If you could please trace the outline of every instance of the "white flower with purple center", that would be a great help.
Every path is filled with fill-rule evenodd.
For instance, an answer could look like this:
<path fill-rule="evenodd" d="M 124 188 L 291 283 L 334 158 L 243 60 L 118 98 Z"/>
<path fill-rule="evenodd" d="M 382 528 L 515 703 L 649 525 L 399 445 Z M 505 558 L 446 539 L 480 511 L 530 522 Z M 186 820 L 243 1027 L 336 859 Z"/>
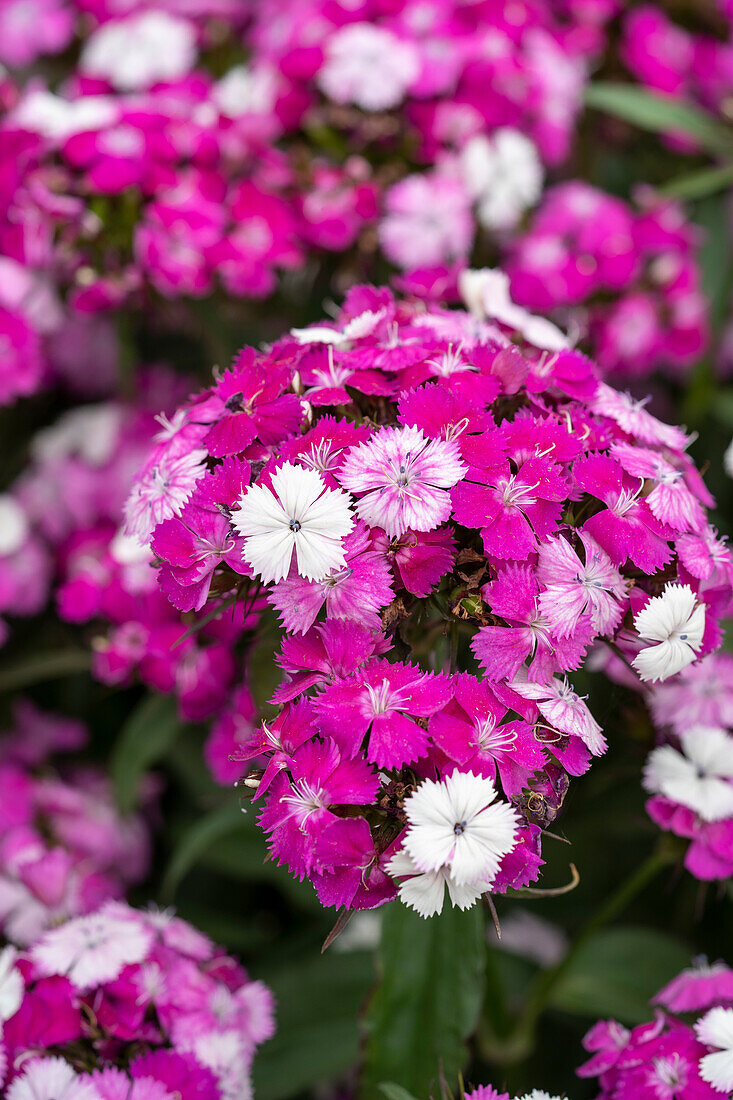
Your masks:
<path fill-rule="evenodd" d="M 369 525 L 383 528 L 390 538 L 399 537 L 408 530 L 426 532 L 434 529 L 450 517 L 452 508 L 449 490 L 465 477 L 467 468 L 461 461 L 457 444 L 452 441 L 427 439 L 419 428 L 383 428 L 370 440 L 351 450 L 338 477 L 345 489 L 361 495 L 356 506 L 358 515 Z"/>
<path fill-rule="evenodd" d="M 502 859 L 514 846 L 518 822 L 514 808 L 497 798 L 497 790 L 490 778 L 456 770 L 441 782 L 425 780 L 404 803 L 408 824 L 403 846 L 420 872 L 436 872 L 446 868 L 457 887 L 481 884 L 486 889 L 496 876 Z"/>
<path fill-rule="evenodd" d="M 316 582 L 346 564 L 343 540 L 355 526 L 349 496 L 340 489 L 329 489 L 321 476 L 316 470 L 286 462 L 273 475 L 269 486 L 253 485 L 246 490 L 232 516 L 234 527 L 244 539 L 243 557 L 265 583 L 282 581 L 289 574 L 294 552 L 297 574 Z"/>
<path fill-rule="evenodd" d="M 665 680 L 693 662 L 702 643 L 705 626 L 705 604 L 698 604 L 696 595 L 688 585 L 668 583 L 661 596 L 653 597 L 635 617 L 634 625 L 641 638 L 654 644 L 643 648 L 633 660 L 632 664 L 643 681 Z"/>
<path fill-rule="evenodd" d="M 681 752 L 670 745 L 661 746 L 651 752 L 644 769 L 643 786 L 651 793 L 663 796 L 692 810 L 705 822 L 713 822 L 733 817 L 733 738 L 726 731 L 712 727 L 696 727 L 685 732 L 680 736 Z"/>

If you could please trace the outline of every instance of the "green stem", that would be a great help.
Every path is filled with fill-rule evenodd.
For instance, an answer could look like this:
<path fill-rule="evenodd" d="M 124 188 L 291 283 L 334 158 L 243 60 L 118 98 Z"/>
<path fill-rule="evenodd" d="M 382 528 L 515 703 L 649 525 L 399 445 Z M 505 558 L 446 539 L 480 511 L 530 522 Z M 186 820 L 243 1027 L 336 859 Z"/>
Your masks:
<path fill-rule="evenodd" d="M 554 967 L 539 973 L 511 1034 L 502 1042 L 492 1041 L 491 1028 L 486 1035 L 483 1031 L 479 1036 L 482 1054 L 490 1060 L 518 1060 L 526 1056 L 533 1047 L 537 1023 L 553 992 L 572 965 L 580 951 L 588 941 L 597 931 L 616 918 L 659 872 L 670 863 L 671 857 L 670 851 L 662 848 L 654 851 L 612 894 L 581 930 L 561 961 Z"/>
<path fill-rule="evenodd" d="M 30 659 L 13 663 L 0 669 L 0 692 L 8 692 L 24 689 L 34 684 L 64 677 L 71 674 L 89 671 L 91 664 L 91 653 L 82 650 L 70 649 L 49 652 L 37 655 Z"/>

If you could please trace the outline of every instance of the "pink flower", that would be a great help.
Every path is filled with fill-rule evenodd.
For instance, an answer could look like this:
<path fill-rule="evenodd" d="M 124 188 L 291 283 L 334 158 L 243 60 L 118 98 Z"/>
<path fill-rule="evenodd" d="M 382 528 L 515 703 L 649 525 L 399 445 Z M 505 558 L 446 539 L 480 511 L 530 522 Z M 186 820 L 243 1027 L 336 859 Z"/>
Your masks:
<path fill-rule="evenodd" d="M 432 715 L 429 721 L 428 731 L 435 744 L 463 770 L 470 771 L 496 779 L 498 772 L 505 795 L 510 799 L 519 795 L 533 774 L 545 764 L 545 754 L 534 737 L 532 727 L 524 722 L 506 721 L 507 709 L 494 694 L 489 685 L 466 674 L 458 674 L 453 679 L 453 696 L 444 708 Z"/>
<path fill-rule="evenodd" d="M 600 727 L 591 714 L 583 699 L 577 695 L 565 678 L 561 679 L 554 677 L 545 685 L 529 682 L 516 682 L 511 685 L 516 692 L 525 698 L 535 701 L 540 712 L 551 725 L 572 737 L 577 737 L 586 744 L 594 755 L 600 755 L 606 750 L 607 744 Z"/>
<path fill-rule="evenodd" d="M 581 620 L 590 624 L 595 634 L 611 634 L 618 625 L 623 615 L 623 600 L 626 594 L 626 587 L 618 570 L 609 557 L 588 534 L 581 530 L 580 535 L 584 556 L 583 562 L 569 542 L 561 537 L 548 541 L 539 547 L 538 580 L 542 588 L 539 598 L 539 606 L 554 633 L 562 639 L 571 636 Z"/>
<path fill-rule="evenodd" d="M 399 586 L 419 597 L 427 597 L 443 576 L 452 570 L 455 560 L 455 541 L 450 529 L 446 527 L 429 532 L 416 532 L 409 529 L 397 538 L 390 539 L 376 530 L 372 538 L 372 545 L 381 552 L 392 566 Z"/>
<path fill-rule="evenodd" d="M 663 988 L 654 998 L 654 1002 L 675 1013 L 696 1012 L 704 1011 L 717 1003 L 733 1003 L 733 971 L 722 960 L 711 964 L 703 957 L 694 960 L 691 967 L 683 971 Z"/>
<path fill-rule="evenodd" d="M 337 805 L 367 805 L 374 801 L 379 784 L 378 775 L 360 759 L 344 759 L 334 741 L 308 741 L 295 751 L 288 765 L 290 778 L 282 772 L 273 782 L 268 803 L 260 817 L 260 825 L 270 834 L 270 851 L 278 863 L 286 863 L 298 878 L 313 870 L 315 857 L 311 841 L 331 822 L 337 820 L 329 807 Z"/>
<path fill-rule="evenodd" d="M 360 494 L 356 506 L 359 517 L 370 525 L 382 527 L 390 537 L 398 537 L 411 528 L 417 531 L 430 531 L 437 527 L 449 517 L 451 510 L 449 490 L 465 475 L 466 467 L 461 463 L 456 445 L 451 442 L 426 439 L 418 428 L 382 428 L 370 441 L 350 450 L 339 475 L 340 484 L 355 494 Z"/>
<path fill-rule="evenodd" d="M 434 173 L 408 176 L 390 188 L 385 197 L 386 212 L 379 225 L 378 232 L 381 245 L 387 258 L 395 265 L 405 270 L 433 267 L 466 258 L 470 250 L 474 234 L 474 224 L 470 209 L 470 197 L 461 182 L 448 176 Z"/>
<path fill-rule="evenodd" d="M 60 53 L 67 46 L 73 35 L 74 19 L 72 11 L 65 0 L 8 0 L 0 11 L 0 61 L 7 66 L 22 68 L 35 60 L 39 55 Z"/>
<path fill-rule="evenodd" d="M 153 458 L 140 474 L 125 506 L 126 532 L 142 542 L 150 536 L 157 525 L 167 519 L 180 514 L 196 483 L 205 472 L 202 461 L 205 456 L 205 451 L 197 449 L 177 456 L 162 456 L 158 462 Z"/>
<path fill-rule="evenodd" d="M 336 682 L 315 700 L 322 731 L 338 744 L 348 756 L 356 755 L 367 732 L 370 736 L 365 758 L 383 768 L 394 768 L 415 761 L 425 754 L 428 746 L 428 734 L 413 718 L 430 716 L 442 707 L 450 696 L 450 685 L 444 677 L 422 672 L 412 665 L 392 664 L 384 660 L 374 660 L 352 677 Z"/>
<path fill-rule="evenodd" d="M 582 529 L 595 540 L 617 566 L 622 566 L 629 559 L 647 574 L 652 574 L 671 560 L 672 552 L 668 544 L 668 530 L 653 514 L 648 504 L 641 496 L 643 482 L 631 480 L 617 461 L 608 455 L 596 453 L 584 457 L 574 465 L 573 474 L 579 488 L 605 503 L 606 507 L 585 521 Z"/>

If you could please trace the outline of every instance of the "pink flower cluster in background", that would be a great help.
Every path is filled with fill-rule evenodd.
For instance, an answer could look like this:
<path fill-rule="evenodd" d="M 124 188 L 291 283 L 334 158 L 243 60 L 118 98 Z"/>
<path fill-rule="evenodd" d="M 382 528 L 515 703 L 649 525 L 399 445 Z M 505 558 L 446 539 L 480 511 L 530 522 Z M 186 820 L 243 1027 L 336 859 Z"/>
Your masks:
<path fill-rule="evenodd" d="M 666 741 L 651 752 L 644 771 L 644 787 L 650 794 L 646 809 L 657 825 L 688 842 L 684 859 L 686 870 L 701 880 L 728 879 L 733 873 L 733 705 L 733 657 L 726 653 L 710 655 L 699 664 L 690 666 L 668 682 L 655 688 L 650 697 L 651 712 Z"/>
<path fill-rule="evenodd" d="M 611 1100 L 616 1097 L 659 1098 L 689 1097 L 698 1100 L 716 1100 L 733 1089 L 733 971 L 723 962 L 710 963 L 700 958 L 670 982 L 653 998 L 656 1009 L 654 1021 L 629 1029 L 613 1020 L 599 1021 L 585 1036 L 584 1045 L 592 1057 L 577 1070 L 580 1077 L 598 1078 L 599 1100 Z"/>
<path fill-rule="evenodd" d="M 216 383 L 181 407 L 143 466 L 127 505 L 127 532 L 156 555 L 159 587 L 176 608 L 208 613 L 222 600 L 247 609 L 267 599 L 285 630 L 277 660 L 285 675 L 273 698 L 278 716 L 258 726 L 246 679 L 213 733 L 208 756 L 215 772 L 228 781 L 251 759 L 259 768 L 251 778 L 273 858 L 313 881 L 324 904 L 372 908 L 400 893 L 423 914 L 440 908 L 446 884 L 454 903 L 465 907 L 485 890 L 527 884 L 538 872 L 540 832 L 558 813 L 571 775 L 581 775 L 606 745 L 600 728 L 567 679 L 599 637 L 628 646 L 634 669 L 644 681 L 664 680 L 720 644 L 719 619 L 731 605 L 730 573 L 689 570 L 684 547 L 713 538 L 705 514 L 712 501 L 688 455 L 685 432 L 660 422 L 640 403 L 599 381 L 593 363 L 569 347 L 557 328 L 511 303 L 499 272 L 477 272 L 464 282 L 475 314 L 448 311 L 367 287 L 353 289 L 335 320 L 290 333 L 264 352 L 246 348 Z M 430 805 L 447 826 L 447 837 L 429 836 Z M 450 649 L 460 650 L 473 673 L 452 673 Z M 423 638 L 448 651 L 419 662 Z M 471 834 L 481 835 L 478 860 L 463 857 Z M 481 320 L 482 309 L 503 323 Z"/>
<path fill-rule="evenodd" d="M 267 3 L 104 4 L 55 0 L 7 0 L 0 15 L 0 60 L 12 69 L 0 82 L 0 252 L 0 332 L 5 350 L 0 375 L 0 402 L 7 403 L 60 378 L 83 391 L 104 392 L 118 366 L 114 334 L 100 315 L 132 305 L 167 316 L 157 298 L 203 298 L 217 289 L 233 298 L 262 298 L 278 288 L 284 275 L 325 261 L 326 253 L 339 253 L 343 283 L 353 282 L 354 248 L 360 269 L 373 264 L 376 244 L 396 267 L 431 269 L 466 262 L 480 228 L 505 235 L 540 195 L 544 165 L 557 165 L 570 150 L 590 61 L 603 45 L 603 28 L 615 5 L 602 2 L 558 9 L 522 0 L 504 14 L 492 3 L 410 3 L 394 6 L 372 0 L 348 8 L 323 0 Z M 60 77 L 22 71 L 35 57 L 64 51 L 75 34 L 81 38 L 78 60 Z M 85 351 L 94 340 L 100 360 Z M 221 53 L 230 59 L 222 75 Z"/>
<path fill-rule="evenodd" d="M 699 360 L 709 341 L 708 307 L 695 254 L 698 236 L 678 203 L 656 200 L 651 192 L 641 192 L 639 211 L 581 180 L 557 184 L 547 191 L 528 231 L 511 243 L 506 266 L 514 299 L 532 310 L 551 312 L 557 309 L 590 343 L 603 372 L 632 378 L 662 368 L 676 375 Z"/>
<path fill-rule="evenodd" d="M 48 928 L 70 917 L 91 912 L 107 899 L 123 898 L 128 888 L 143 879 L 149 870 L 150 842 L 148 822 L 139 814 L 122 815 L 116 807 L 109 780 L 103 769 L 90 765 L 57 760 L 57 754 L 69 754 L 85 747 L 88 733 L 80 723 L 40 711 L 27 700 L 19 700 L 15 707 L 13 728 L 3 734 L 0 752 L 0 928 L 6 940 L 25 946 Z M 141 794 L 147 817 L 155 797 L 154 785 L 149 783 Z"/>
<path fill-rule="evenodd" d="M 41 935 L 20 954 L 9 946 L 0 956 L 0 1010 L 2 1021 L 0 1080 L 8 1100 L 62 1097 L 67 1100 L 221 1100 L 248 1095 L 251 1064 L 256 1048 L 274 1032 L 273 997 L 264 983 L 251 980 L 239 964 L 191 926 L 168 911 L 138 911 L 121 902 L 109 901 L 88 915 L 77 917 Z"/>

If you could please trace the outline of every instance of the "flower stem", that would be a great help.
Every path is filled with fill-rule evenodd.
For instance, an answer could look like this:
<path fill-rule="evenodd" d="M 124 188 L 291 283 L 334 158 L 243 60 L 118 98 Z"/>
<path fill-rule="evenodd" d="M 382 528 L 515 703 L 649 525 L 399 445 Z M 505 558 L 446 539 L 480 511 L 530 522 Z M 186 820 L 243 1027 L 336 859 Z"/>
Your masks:
<path fill-rule="evenodd" d="M 491 1027 L 479 1034 L 479 1043 L 483 1055 L 491 1061 L 515 1061 L 525 1057 L 534 1047 L 536 1026 L 555 989 L 571 967 L 581 949 L 595 933 L 618 916 L 658 873 L 671 862 L 672 856 L 669 849 L 661 847 L 650 854 L 644 862 L 610 895 L 606 901 L 583 927 L 560 962 L 555 966 L 539 973 L 511 1033 L 504 1039 L 494 1034 Z"/>

